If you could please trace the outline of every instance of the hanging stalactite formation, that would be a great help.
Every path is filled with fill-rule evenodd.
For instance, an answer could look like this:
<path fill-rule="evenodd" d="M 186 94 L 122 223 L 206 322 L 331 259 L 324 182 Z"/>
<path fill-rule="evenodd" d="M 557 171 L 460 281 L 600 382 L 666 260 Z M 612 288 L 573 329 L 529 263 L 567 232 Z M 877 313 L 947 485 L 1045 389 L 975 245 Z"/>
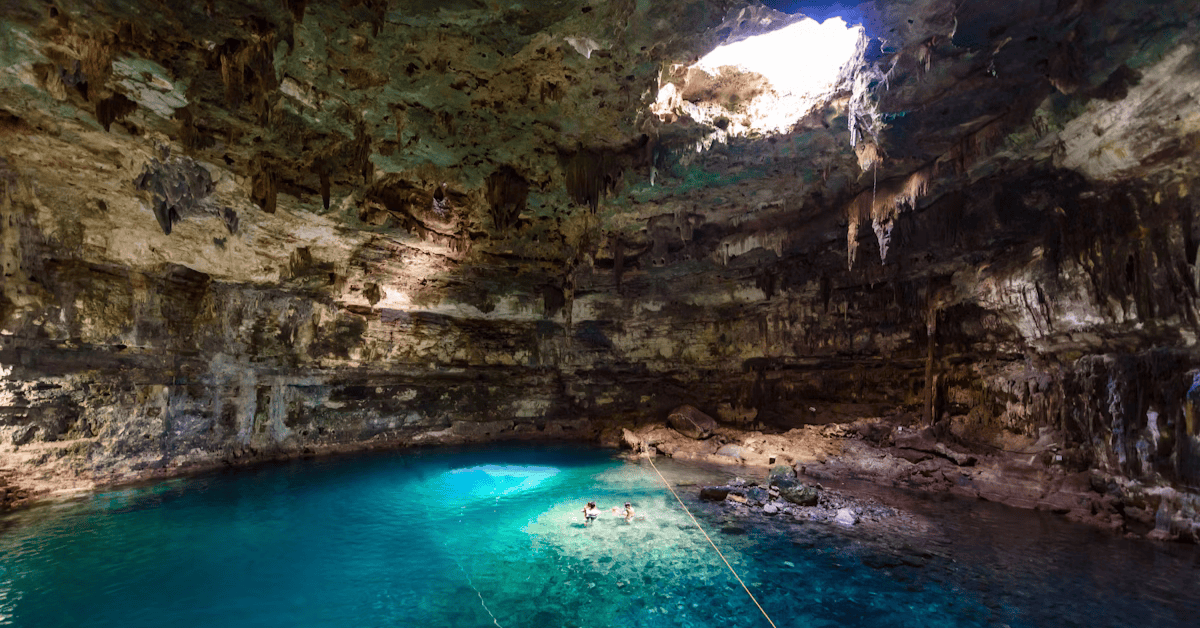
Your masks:
<path fill-rule="evenodd" d="M 597 211 L 601 199 L 616 189 L 620 182 L 623 170 L 617 157 L 612 152 L 589 150 L 584 149 L 571 154 L 564 158 L 563 165 L 567 194 L 577 205 L 589 207 L 593 213 Z"/>
<path fill-rule="evenodd" d="M 493 172 L 487 179 L 485 194 L 493 224 L 498 232 L 503 232 L 515 224 L 521 212 L 525 210 L 529 189 L 529 182 L 510 166 L 505 166 Z"/>

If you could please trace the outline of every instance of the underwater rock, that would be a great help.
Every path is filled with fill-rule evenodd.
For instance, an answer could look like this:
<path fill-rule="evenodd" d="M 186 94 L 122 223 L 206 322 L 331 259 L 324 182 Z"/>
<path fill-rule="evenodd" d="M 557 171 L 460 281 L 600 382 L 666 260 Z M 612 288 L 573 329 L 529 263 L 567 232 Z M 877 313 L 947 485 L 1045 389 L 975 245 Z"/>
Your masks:
<path fill-rule="evenodd" d="M 837 511 L 836 515 L 834 518 L 834 522 L 846 526 L 854 526 L 858 521 L 857 516 L 848 508 L 842 508 Z"/>
<path fill-rule="evenodd" d="M 730 493 L 729 488 L 717 487 L 702 487 L 699 495 L 702 500 L 711 501 L 724 501 Z"/>

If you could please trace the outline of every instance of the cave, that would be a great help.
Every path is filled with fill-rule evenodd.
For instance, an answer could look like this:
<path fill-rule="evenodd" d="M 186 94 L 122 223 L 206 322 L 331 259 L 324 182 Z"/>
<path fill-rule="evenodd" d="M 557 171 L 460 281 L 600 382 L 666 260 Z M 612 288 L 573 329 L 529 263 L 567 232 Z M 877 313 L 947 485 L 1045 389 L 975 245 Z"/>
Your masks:
<path fill-rule="evenodd" d="M 507 0 L 299 0 L 8 0 L 0 10 L 0 508 L 9 511 L 137 483 L 344 455 L 410 455 L 433 448 L 589 444 L 672 465 L 731 465 L 763 478 L 783 467 L 808 482 L 862 481 L 923 496 L 1003 504 L 1104 536 L 1193 552 L 1200 539 L 1200 29 L 1195 0 L 841 0 Z M 828 72 L 805 88 L 786 81 L 821 64 Z M 768 40 L 744 62 L 717 53 Z M 837 28 L 837 40 L 822 40 L 806 27 Z"/>

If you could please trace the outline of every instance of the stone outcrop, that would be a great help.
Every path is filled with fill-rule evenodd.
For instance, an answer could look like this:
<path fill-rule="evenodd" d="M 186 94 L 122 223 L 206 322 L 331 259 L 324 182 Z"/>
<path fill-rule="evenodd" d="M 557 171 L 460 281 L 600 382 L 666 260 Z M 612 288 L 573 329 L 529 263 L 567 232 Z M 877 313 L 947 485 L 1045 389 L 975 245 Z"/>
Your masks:
<path fill-rule="evenodd" d="M 716 420 L 689 405 L 683 405 L 671 412 L 668 416 L 668 422 L 673 429 L 690 438 L 700 440 L 710 437 L 717 426 Z"/>
<path fill-rule="evenodd" d="M 1061 435 L 1045 429 L 1040 437 L 1009 440 L 1009 449 L 997 449 L 958 459 L 941 442 L 926 446 L 928 435 L 890 421 L 878 419 L 793 429 L 783 433 L 765 434 L 721 426 L 710 440 L 700 442 L 662 426 L 645 426 L 629 435 L 654 434 L 655 452 L 635 450 L 639 456 L 660 451 L 677 459 L 724 465 L 741 465 L 748 476 L 765 475 L 763 487 L 703 487 L 699 498 L 710 501 L 757 501 L 758 508 L 773 501 L 806 508 L 820 505 L 827 510 L 822 520 L 834 521 L 845 504 L 826 504 L 818 481 L 862 480 L 908 490 L 992 501 L 1020 508 L 1049 511 L 1079 522 L 1132 537 L 1200 543 L 1200 502 L 1194 494 L 1145 484 L 1097 470 L 1072 470 L 1063 464 L 1057 451 Z M 841 523 L 855 525 L 857 514 L 850 512 Z M 740 454 L 736 459 L 722 452 L 735 448 Z"/>
<path fill-rule="evenodd" d="M 766 485 L 752 484 L 738 477 L 731 485 L 701 487 L 699 495 L 702 500 L 716 503 L 742 517 L 761 515 L 772 517 L 782 515 L 783 520 L 829 523 L 852 527 L 861 521 L 889 534 L 895 534 L 907 527 L 911 530 L 915 522 L 913 514 L 884 505 L 874 498 L 851 495 L 844 491 L 808 484 L 793 484 L 794 487 L 803 487 L 812 497 L 801 502 L 786 499 L 786 490 L 775 483 L 779 478 L 773 470 Z"/>
<path fill-rule="evenodd" d="M 13 2 L 0 25 L 0 467 L 26 490 L 77 487 L 200 466 L 346 449 L 518 438 L 620 440 L 620 428 L 661 421 L 682 404 L 765 439 L 747 444 L 703 441 L 752 463 L 769 439 L 816 425 L 854 426 L 856 436 L 809 450 L 814 464 L 834 472 L 840 450 L 915 430 L 855 474 L 992 490 L 1090 474 L 1113 482 L 1112 507 L 1153 528 L 1187 515 L 1200 484 L 1197 140 L 1200 136 L 1200 37 L 1191 0 L 1156 2 L 1154 11 L 1120 0 L 986 3 L 917 0 L 848 6 L 867 34 L 832 92 L 781 132 L 747 132 L 748 103 L 767 87 L 754 75 L 702 81 L 688 65 L 715 46 L 801 19 L 737 1 L 487 3 L 401 2 Z M 644 444 L 663 454 L 682 447 L 664 435 Z"/>

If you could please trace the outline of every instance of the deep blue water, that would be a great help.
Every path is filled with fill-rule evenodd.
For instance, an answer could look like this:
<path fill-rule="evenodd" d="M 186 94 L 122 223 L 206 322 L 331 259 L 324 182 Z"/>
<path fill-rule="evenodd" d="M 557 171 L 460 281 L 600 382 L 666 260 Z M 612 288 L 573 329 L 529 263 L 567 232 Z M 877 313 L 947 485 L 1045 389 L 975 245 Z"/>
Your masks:
<path fill-rule="evenodd" d="M 240 627 L 399 626 L 601 627 L 606 626 L 769 626 L 649 467 L 619 460 L 609 451 L 578 447 L 418 451 L 294 462 L 97 494 L 82 500 L 40 506 L 0 520 L 0 626 Z M 906 533 L 805 523 L 765 526 L 733 520 L 719 508 L 694 502 L 695 488 L 681 492 L 778 627 L 899 626 L 1196 626 L 1200 615 L 1200 561 L 1195 548 L 1126 541 L 1042 515 L 973 503 L 908 501 L 904 506 L 934 516 L 928 529 Z M 579 510 L 591 499 L 606 509 L 631 500 L 642 517 L 630 523 L 608 513 L 585 529 Z M 663 462 L 659 465 L 672 481 L 717 481 L 717 472 Z"/>

